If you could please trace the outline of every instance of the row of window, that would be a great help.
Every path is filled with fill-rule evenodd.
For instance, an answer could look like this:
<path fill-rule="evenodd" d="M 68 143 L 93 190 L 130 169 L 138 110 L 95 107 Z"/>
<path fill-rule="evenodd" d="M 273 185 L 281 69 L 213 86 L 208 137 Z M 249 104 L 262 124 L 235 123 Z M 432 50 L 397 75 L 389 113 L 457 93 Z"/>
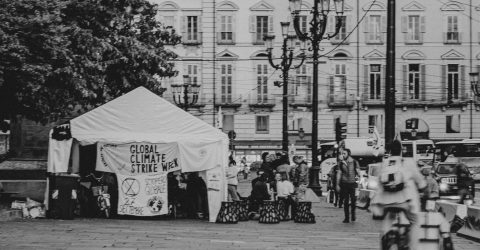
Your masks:
<path fill-rule="evenodd" d="M 460 133 L 460 119 L 461 119 L 460 115 L 446 115 L 445 118 L 445 133 Z M 260 134 L 268 134 L 270 130 L 269 125 L 270 115 L 256 115 L 255 118 L 255 133 Z M 368 115 L 368 126 L 371 127 L 376 126 L 379 132 L 379 133 L 383 133 L 383 115 Z M 234 115 L 223 115 L 223 131 L 227 132 L 233 130 L 234 130 Z M 296 128 L 295 125 L 290 129 L 298 130 L 300 127 Z M 334 126 L 336 119 L 335 117 L 332 124 Z"/>
<path fill-rule="evenodd" d="M 441 77 L 438 78 L 441 83 L 442 92 L 436 93 L 432 93 L 429 99 L 459 101 L 465 98 L 463 91 L 465 91 L 465 66 L 457 64 L 441 65 Z M 403 65 L 403 81 L 401 84 L 402 88 L 398 92 L 403 94 L 403 100 L 414 100 L 425 101 L 427 97 L 427 84 L 425 80 L 426 70 L 426 65 L 416 63 Z M 379 64 L 364 65 L 363 97 L 364 101 L 383 101 L 384 96 L 385 76 L 386 66 Z M 290 77 L 289 88 L 289 93 L 293 103 L 311 103 L 312 93 L 312 76 L 311 67 L 303 65 L 296 69 Z M 353 100 L 348 95 L 347 86 L 352 85 L 355 81 L 355 75 L 351 80 L 347 74 L 347 65 L 343 62 L 339 62 L 334 64 L 334 71 L 329 80 L 330 103 L 345 103 Z M 233 96 L 234 88 L 234 65 L 229 63 L 222 63 L 220 66 L 220 93 L 221 103 L 232 103 L 236 97 Z M 271 92 L 269 95 L 268 80 L 270 76 L 268 64 L 256 64 L 256 103 L 273 103 Z M 189 75 L 191 83 L 196 84 L 200 82 L 200 76 L 199 65 L 195 64 L 188 64 L 186 67 L 186 74 Z M 428 85 L 432 87 L 432 82 Z"/>
<path fill-rule="evenodd" d="M 423 43 L 424 34 L 426 33 L 425 22 L 425 17 L 421 15 L 407 15 L 402 17 L 401 26 L 401 31 L 404 35 L 404 41 L 408 44 L 419 44 Z M 364 24 L 365 42 L 369 44 L 383 44 L 386 38 L 386 16 L 374 14 L 368 16 L 363 20 Z M 252 33 L 252 43 L 258 45 L 264 44 L 263 40 L 265 35 L 273 33 L 273 16 L 269 15 L 254 15 L 250 17 L 250 33 Z M 200 44 L 202 41 L 202 34 L 201 16 L 184 16 L 182 19 L 182 35 L 184 44 Z M 236 32 L 234 15 L 220 15 L 218 18 L 218 27 L 217 42 L 220 44 L 234 44 L 236 39 Z M 461 43 L 461 33 L 459 27 L 459 19 L 457 15 L 449 15 L 445 17 L 443 33 L 443 42 L 447 44 L 452 43 Z M 357 20 L 350 20 L 352 16 L 342 16 L 342 26 L 338 34 L 330 41 L 333 43 L 338 43 L 345 40 L 348 44 L 348 34 L 352 29 L 352 22 Z M 300 28 L 303 32 L 307 32 L 309 20 L 307 16 L 300 16 Z M 162 20 L 166 26 L 175 27 L 175 16 L 163 16 Z M 328 20 L 327 33 L 333 33 L 336 20 L 334 16 L 330 16 Z"/>

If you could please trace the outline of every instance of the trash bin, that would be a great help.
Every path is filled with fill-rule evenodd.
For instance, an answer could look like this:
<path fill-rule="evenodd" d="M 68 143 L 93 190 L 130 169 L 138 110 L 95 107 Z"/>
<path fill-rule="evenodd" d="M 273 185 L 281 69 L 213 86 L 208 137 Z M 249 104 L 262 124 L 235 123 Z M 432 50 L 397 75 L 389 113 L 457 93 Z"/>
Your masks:
<path fill-rule="evenodd" d="M 60 174 L 51 176 L 50 209 L 49 211 L 50 217 L 60 219 L 73 219 L 76 204 L 78 183 L 79 175 Z"/>

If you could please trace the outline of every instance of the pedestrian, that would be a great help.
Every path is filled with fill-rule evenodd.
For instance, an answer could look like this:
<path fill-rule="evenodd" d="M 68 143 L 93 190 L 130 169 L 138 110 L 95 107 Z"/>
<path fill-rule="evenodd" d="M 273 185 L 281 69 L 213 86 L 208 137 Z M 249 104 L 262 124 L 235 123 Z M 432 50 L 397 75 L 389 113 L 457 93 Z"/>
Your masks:
<path fill-rule="evenodd" d="M 283 217 L 287 219 L 288 221 L 289 215 L 289 210 L 292 206 L 294 202 L 292 196 L 294 193 L 294 187 L 292 183 L 288 180 L 287 179 L 287 175 L 283 173 L 276 173 L 275 177 L 276 181 L 276 199 L 279 201 L 283 201 L 285 205 L 285 213 Z"/>
<path fill-rule="evenodd" d="M 472 187 L 473 183 L 473 179 L 471 174 L 468 168 L 468 166 L 463 163 L 459 162 L 461 163 L 456 164 L 455 169 L 457 177 L 457 181 L 458 193 L 460 197 L 459 201 L 458 202 L 459 204 L 463 204 L 465 199 L 467 195 L 472 195 L 470 191 L 471 186 Z"/>
<path fill-rule="evenodd" d="M 383 165 L 379 174 L 379 180 L 380 184 L 377 188 L 376 193 L 371 202 L 371 210 L 375 217 L 379 216 L 384 218 L 381 230 L 382 241 L 388 231 L 390 231 L 396 220 L 396 216 L 385 216 L 383 211 L 388 208 L 401 209 L 410 223 L 409 234 L 409 249 L 415 250 L 419 249 L 417 247 L 420 229 L 418 221 L 418 215 L 420 211 L 420 203 L 419 190 L 423 191 L 426 187 L 426 183 L 417 166 L 417 163 L 411 159 L 402 157 L 402 146 L 400 141 L 396 140 L 392 142 L 390 151 L 391 155 L 387 158 L 384 158 Z"/>
<path fill-rule="evenodd" d="M 349 223 L 351 218 L 351 222 L 356 220 L 355 208 L 356 210 L 356 196 L 355 191 L 357 187 L 357 183 L 356 182 L 360 175 L 360 167 L 358 161 L 357 161 L 351 157 L 351 151 L 346 148 L 341 151 L 339 166 L 337 176 L 337 192 L 340 192 L 340 198 L 343 202 L 345 219 L 344 217 L 343 223 Z"/>
<path fill-rule="evenodd" d="M 263 152 L 265 153 L 262 153 L 262 163 L 260 168 L 265 174 L 265 178 L 267 178 L 267 181 L 271 181 L 273 178 L 273 173 L 272 166 L 271 164 L 273 159 L 275 159 L 275 155 L 271 155 L 267 152 Z"/>
<path fill-rule="evenodd" d="M 296 199 L 297 201 L 301 201 L 305 199 L 305 195 L 307 187 L 309 183 L 309 171 L 307 163 L 303 160 L 303 157 L 297 155 L 293 157 L 293 160 L 296 165 L 291 169 L 290 174 L 291 181 L 293 184 L 295 188 Z"/>
<path fill-rule="evenodd" d="M 250 210 L 256 213 L 258 213 L 259 205 L 265 200 L 270 200 L 270 196 L 267 184 L 267 180 L 266 175 L 265 173 L 261 173 L 259 177 L 252 181 L 252 189 L 250 198 L 251 202 Z"/>
<path fill-rule="evenodd" d="M 421 171 L 422 175 L 425 177 L 426 187 L 424 191 L 421 195 L 421 208 L 424 212 L 426 208 L 426 204 L 428 200 L 435 200 L 439 198 L 439 186 L 437 181 L 432 177 L 430 168 L 424 167 Z"/>
<path fill-rule="evenodd" d="M 246 158 L 244 156 L 241 160 L 241 166 L 240 166 L 243 173 L 244 179 L 244 180 L 248 179 L 248 175 L 250 171 L 250 168 L 248 166 L 246 162 Z"/>
<path fill-rule="evenodd" d="M 327 174 L 328 176 L 328 188 L 331 192 L 333 195 L 334 206 L 337 207 L 342 208 L 342 201 L 340 198 L 340 193 L 336 190 L 337 182 L 338 164 L 336 164 L 331 168 L 329 173 Z"/>
<path fill-rule="evenodd" d="M 229 166 L 226 171 L 227 182 L 228 186 L 228 200 L 231 201 L 239 201 L 240 199 L 237 192 L 238 178 L 239 169 L 237 168 L 236 163 L 234 160 L 230 160 L 229 165 Z"/>

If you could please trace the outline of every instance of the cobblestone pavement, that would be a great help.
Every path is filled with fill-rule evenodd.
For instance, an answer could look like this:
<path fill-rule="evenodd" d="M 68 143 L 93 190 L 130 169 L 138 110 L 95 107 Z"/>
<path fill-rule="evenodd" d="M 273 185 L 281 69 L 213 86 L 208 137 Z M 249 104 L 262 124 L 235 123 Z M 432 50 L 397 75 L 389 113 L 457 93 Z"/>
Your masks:
<path fill-rule="evenodd" d="M 323 202 L 314 204 L 313 211 L 316 216 L 317 224 L 298 224 L 291 221 L 271 225 L 261 224 L 256 221 L 241 222 L 229 225 L 210 223 L 203 221 L 182 219 L 172 220 L 154 220 L 86 219 L 78 218 L 68 221 L 44 219 L 7 222 L 0 224 L 0 249 L 111 249 L 213 249 L 332 249 L 379 249 L 379 237 L 378 230 L 380 222 L 371 220 L 371 214 L 359 209 L 357 222 L 346 224 L 342 223 L 343 217 L 343 211 Z M 454 237 L 455 249 L 480 249 L 480 244 L 462 238 Z M 249 193 L 249 180 L 245 181 L 241 180 L 240 193 Z"/>

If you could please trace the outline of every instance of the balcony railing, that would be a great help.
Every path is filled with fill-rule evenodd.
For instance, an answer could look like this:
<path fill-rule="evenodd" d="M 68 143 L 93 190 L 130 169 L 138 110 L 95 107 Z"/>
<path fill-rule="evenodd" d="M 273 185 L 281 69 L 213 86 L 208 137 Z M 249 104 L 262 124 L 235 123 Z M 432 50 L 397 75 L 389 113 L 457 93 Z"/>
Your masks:
<path fill-rule="evenodd" d="M 457 44 L 461 43 L 461 35 L 463 35 L 459 32 L 444 32 L 444 43 L 447 44 Z"/>
<path fill-rule="evenodd" d="M 353 107 L 355 104 L 355 98 L 349 95 L 343 95 L 333 94 L 329 94 L 328 97 L 328 106 L 333 107 Z"/>
<path fill-rule="evenodd" d="M 305 95 L 307 96 L 301 95 L 303 96 L 290 96 L 289 99 L 289 105 L 295 107 L 311 107 L 312 103 L 312 96 L 310 95 Z"/>
<path fill-rule="evenodd" d="M 230 94 L 221 94 L 217 93 L 215 100 L 215 106 L 219 106 L 227 108 L 237 108 L 241 106 L 242 104 L 242 98 L 236 95 Z"/>
<path fill-rule="evenodd" d="M 182 39 L 182 44 L 187 45 L 198 45 L 202 44 L 202 32 L 198 32 L 197 35 L 197 39 L 187 39 L 187 37 L 186 33 L 183 34 Z"/>
<path fill-rule="evenodd" d="M 259 96 L 254 96 L 250 98 L 249 102 L 249 106 L 253 108 L 273 108 L 275 105 L 275 100 L 273 97 L 267 96 L 269 97 Z"/>

